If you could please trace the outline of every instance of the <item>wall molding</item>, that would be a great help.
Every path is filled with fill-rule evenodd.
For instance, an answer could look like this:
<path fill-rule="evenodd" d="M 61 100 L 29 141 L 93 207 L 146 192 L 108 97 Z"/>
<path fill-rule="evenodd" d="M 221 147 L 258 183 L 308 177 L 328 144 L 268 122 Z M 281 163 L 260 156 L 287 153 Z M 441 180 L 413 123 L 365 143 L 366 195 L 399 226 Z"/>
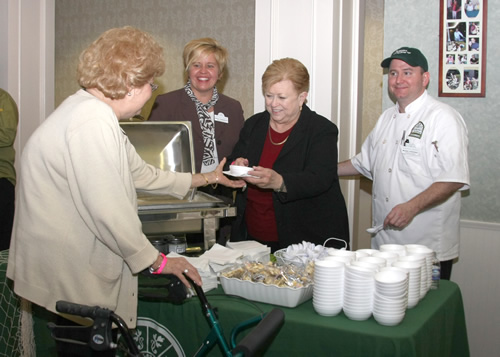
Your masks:
<path fill-rule="evenodd" d="M 485 222 L 468 220 L 461 220 L 460 224 L 462 228 L 467 229 L 478 230 L 497 231 L 500 233 L 500 224 L 498 223 Z M 500 239 L 500 234 L 499 236 Z"/>

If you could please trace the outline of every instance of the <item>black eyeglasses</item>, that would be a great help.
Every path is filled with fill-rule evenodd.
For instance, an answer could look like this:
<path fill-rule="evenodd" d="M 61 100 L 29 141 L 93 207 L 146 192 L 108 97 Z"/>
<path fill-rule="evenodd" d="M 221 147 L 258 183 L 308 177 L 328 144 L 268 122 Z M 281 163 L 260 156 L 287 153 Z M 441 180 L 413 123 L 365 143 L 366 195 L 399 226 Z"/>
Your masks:
<path fill-rule="evenodd" d="M 158 85 L 152 82 L 148 84 L 151 86 L 151 90 L 154 92 L 158 87 Z"/>

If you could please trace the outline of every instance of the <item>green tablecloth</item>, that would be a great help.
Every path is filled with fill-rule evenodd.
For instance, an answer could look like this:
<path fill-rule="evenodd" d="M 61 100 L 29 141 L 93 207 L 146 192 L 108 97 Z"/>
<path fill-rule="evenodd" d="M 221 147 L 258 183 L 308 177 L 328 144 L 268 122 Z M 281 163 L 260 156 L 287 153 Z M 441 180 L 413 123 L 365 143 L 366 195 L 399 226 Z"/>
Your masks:
<path fill-rule="evenodd" d="M 469 356 L 469 350 L 461 291 L 454 282 L 442 281 L 439 290 L 431 290 L 416 307 L 407 311 L 405 318 L 399 326 L 387 327 L 380 325 L 372 318 L 365 321 L 351 321 L 342 313 L 334 317 L 322 317 L 315 313 L 311 299 L 295 308 L 281 308 L 285 313 L 285 323 L 277 336 L 267 351 L 265 356 L 363 356 L 396 356 L 449 357 Z M 162 302 L 140 301 L 138 309 L 138 342 L 142 351 L 147 351 L 149 356 L 192 356 L 209 332 L 209 325 L 202 313 L 199 300 L 195 297 L 179 305 Z M 267 304 L 251 302 L 241 299 L 224 295 L 221 287 L 206 294 L 210 304 L 218 309 L 219 320 L 228 340 L 232 328 L 237 324 L 264 311 L 269 311 L 275 306 Z M 47 332 L 43 309 L 35 309 L 35 332 L 38 356 L 53 356 L 53 342 Z M 211 351 L 210 356 L 220 356 L 220 350 L 216 347 Z"/>
<path fill-rule="evenodd" d="M 323 317 L 315 313 L 311 299 L 295 308 L 282 308 L 285 313 L 285 324 L 266 353 L 269 356 L 398 356 L 434 356 L 438 357 L 453 356 L 469 356 L 469 351 L 462 298 L 459 287 L 454 282 L 442 281 L 439 289 L 430 291 L 416 307 L 407 311 L 404 321 L 399 326 L 387 327 L 380 325 L 372 318 L 365 321 L 351 321 L 342 313 L 334 317 Z M 193 355 L 201 342 L 207 335 L 209 326 L 201 311 L 199 299 L 193 298 L 179 306 L 163 303 L 142 301 L 139 306 L 139 315 L 145 322 L 150 336 L 154 328 L 168 329 L 188 356 Z M 237 323 L 259 314 L 259 310 L 270 311 L 274 306 L 266 304 L 249 302 L 241 299 L 225 296 L 222 289 L 219 288 L 206 294 L 211 305 L 218 308 L 219 320 L 228 338 L 231 330 Z M 211 355 L 220 355 L 217 347 L 212 350 Z M 161 349 L 171 343 L 165 342 Z"/>

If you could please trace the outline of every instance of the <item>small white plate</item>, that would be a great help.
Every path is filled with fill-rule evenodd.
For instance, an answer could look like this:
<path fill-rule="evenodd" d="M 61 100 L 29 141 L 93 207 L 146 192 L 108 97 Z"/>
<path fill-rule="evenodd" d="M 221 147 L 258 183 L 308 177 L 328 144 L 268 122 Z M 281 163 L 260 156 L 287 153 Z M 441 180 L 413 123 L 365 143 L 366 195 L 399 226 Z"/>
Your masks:
<path fill-rule="evenodd" d="M 251 175 L 245 174 L 233 174 L 229 171 L 223 171 L 224 174 L 227 175 L 235 177 L 250 177 L 257 178 L 259 177 Z"/>

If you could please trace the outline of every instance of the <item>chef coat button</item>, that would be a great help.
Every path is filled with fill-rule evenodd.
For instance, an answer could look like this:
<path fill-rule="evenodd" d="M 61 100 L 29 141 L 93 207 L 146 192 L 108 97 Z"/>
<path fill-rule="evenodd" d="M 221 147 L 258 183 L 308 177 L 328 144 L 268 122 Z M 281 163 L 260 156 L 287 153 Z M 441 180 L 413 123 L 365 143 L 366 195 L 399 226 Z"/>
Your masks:
<path fill-rule="evenodd" d="M 382 144 L 386 144 L 386 140 L 383 140 Z"/>
<path fill-rule="evenodd" d="M 373 195 L 374 200 L 377 196 L 376 194 L 373 194 Z"/>
<path fill-rule="evenodd" d="M 392 169 L 390 167 L 388 170 L 389 173 L 392 173 Z"/>
<path fill-rule="evenodd" d="M 386 196 L 385 201 L 388 202 L 389 200 L 388 196 L 387 198 Z"/>
<path fill-rule="evenodd" d="M 395 142 L 396 145 L 399 145 L 399 141 L 397 139 Z"/>
<path fill-rule="evenodd" d="M 217 140 L 216 144 L 217 142 L 217 145 L 221 145 L 221 140 Z"/>

